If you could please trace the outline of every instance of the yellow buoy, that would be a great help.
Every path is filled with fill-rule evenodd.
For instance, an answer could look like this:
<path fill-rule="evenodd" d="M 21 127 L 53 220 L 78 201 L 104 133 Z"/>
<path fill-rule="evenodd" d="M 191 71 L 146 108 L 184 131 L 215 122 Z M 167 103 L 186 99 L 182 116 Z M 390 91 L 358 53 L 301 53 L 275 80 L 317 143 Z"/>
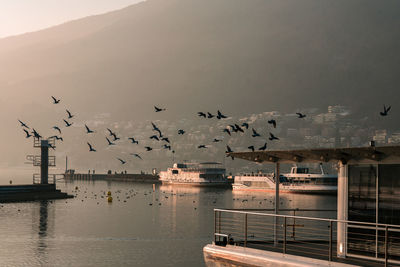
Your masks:
<path fill-rule="evenodd" d="M 110 196 L 107 198 L 108 202 L 112 202 L 113 200 L 114 199 Z"/>
<path fill-rule="evenodd" d="M 108 191 L 107 194 L 107 196 L 111 196 L 111 191 Z"/>

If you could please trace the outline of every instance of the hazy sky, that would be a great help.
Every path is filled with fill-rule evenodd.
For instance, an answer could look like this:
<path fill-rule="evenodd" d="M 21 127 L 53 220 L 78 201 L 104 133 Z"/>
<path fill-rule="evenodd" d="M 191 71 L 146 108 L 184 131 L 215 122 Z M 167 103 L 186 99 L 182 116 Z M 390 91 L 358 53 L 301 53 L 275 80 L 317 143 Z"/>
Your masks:
<path fill-rule="evenodd" d="M 4 37 L 42 29 L 68 21 L 79 18 L 96 14 L 104 13 L 113 10 L 122 8 L 135 3 L 143 1 L 144 0 L 0 0 L 0 38 Z"/>

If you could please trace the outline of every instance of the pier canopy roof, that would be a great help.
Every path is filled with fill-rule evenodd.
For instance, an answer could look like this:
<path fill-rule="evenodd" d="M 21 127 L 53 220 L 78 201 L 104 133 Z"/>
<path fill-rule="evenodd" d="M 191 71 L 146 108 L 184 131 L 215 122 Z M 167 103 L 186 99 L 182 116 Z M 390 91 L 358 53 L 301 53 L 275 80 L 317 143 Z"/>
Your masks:
<path fill-rule="evenodd" d="M 322 148 L 312 149 L 290 150 L 261 151 L 249 152 L 233 152 L 226 154 L 229 156 L 233 156 L 233 157 L 261 163 L 311 163 L 332 162 L 336 162 L 340 161 L 344 164 L 351 163 L 355 164 L 360 163 L 393 163 L 400 164 L 400 146 L 388 146 L 376 147 L 373 146 L 369 147 L 337 148 Z"/>

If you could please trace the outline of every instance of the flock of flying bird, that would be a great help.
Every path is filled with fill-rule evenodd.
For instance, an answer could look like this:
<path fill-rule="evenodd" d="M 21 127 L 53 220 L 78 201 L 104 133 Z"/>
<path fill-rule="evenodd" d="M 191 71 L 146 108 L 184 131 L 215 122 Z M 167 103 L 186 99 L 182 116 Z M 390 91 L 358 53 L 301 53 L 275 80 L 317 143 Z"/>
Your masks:
<path fill-rule="evenodd" d="M 152 129 L 155 134 L 151 135 L 149 139 L 160 142 L 164 142 L 162 146 L 163 149 L 167 149 L 173 153 L 175 153 L 171 146 L 169 138 L 163 135 L 162 131 L 151 121 Z M 221 131 L 231 136 L 234 133 L 243 133 L 250 128 L 250 124 L 244 122 L 240 125 L 236 124 L 230 124 Z M 43 137 L 33 128 L 31 129 L 27 124 L 20 120 L 18 120 L 27 138 L 33 137 L 39 139 Z M 197 116 L 207 119 L 211 119 L 215 117 L 219 120 L 229 118 L 218 110 L 216 115 L 209 112 L 198 112 Z M 109 146 L 116 145 L 116 141 L 121 140 L 117 133 L 108 128 L 108 134 L 105 138 Z M 63 120 L 65 127 L 69 127 L 73 125 L 71 121 L 75 116 L 66 108 L 67 118 Z M 60 134 L 49 137 L 60 141 L 64 141 L 61 136 L 62 132 L 58 126 L 51 127 Z M 384 110 L 380 112 L 380 116 L 387 116 L 391 108 L 391 106 L 386 107 L 384 104 Z M 251 128 L 253 138 L 262 137 L 255 128 Z M 276 119 L 271 119 L 266 122 L 276 129 L 277 123 Z M 279 138 L 269 131 L 269 136 L 268 138 L 270 141 L 279 140 Z M 234 159 L 234 157 L 229 155 L 233 150 L 226 144 L 226 156 Z M 87 142 L 89 152 L 98 152 L 91 143 Z M 85 130 L 88 135 L 95 133 L 95 131 L 91 130 L 85 123 Z M 166 108 L 161 108 L 154 106 L 155 113 L 166 111 Z M 132 144 L 139 144 L 139 141 L 133 137 L 129 137 L 128 140 L 130 140 Z M 305 118 L 307 114 L 303 114 L 298 112 L 296 114 L 300 120 L 301 119 Z M 267 149 L 267 141 L 264 145 L 258 148 L 259 151 L 263 151 Z M 54 104 L 59 104 L 61 100 L 51 96 Z M 183 135 L 187 132 L 182 129 L 178 129 L 177 134 L 179 135 Z M 201 144 L 196 147 L 199 149 L 206 149 L 208 145 Z M 130 155 L 142 160 L 142 157 L 136 153 L 131 153 Z M 122 164 L 127 164 L 126 160 L 119 158 L 115 158 Z M 254 152 L 256 149 L 252 144 L 247 148 Z M 212 142 L 217 143 L 223 141 L 220 139 L 214 138 Z M 147 152 L 154 150 L 149 146 L 145 146 Z M 55 149 L 50 142 L 48 147 Z"/>

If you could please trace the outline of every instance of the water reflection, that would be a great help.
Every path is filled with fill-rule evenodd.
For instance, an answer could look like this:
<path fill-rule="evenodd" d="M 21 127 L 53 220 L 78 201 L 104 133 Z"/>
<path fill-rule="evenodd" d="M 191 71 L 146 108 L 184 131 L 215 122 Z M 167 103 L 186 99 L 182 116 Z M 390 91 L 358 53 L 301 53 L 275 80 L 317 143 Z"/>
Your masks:
<path fill-rule="evenodd" d="M 48 241 L 47 236 L 48 238 L 49 222 L 49 201 L 40 201 L 39 203 L 38 201 L 39 214 L 37 214 L 37 209 L 34 213 L 32 219 L 34 220 L 33 225 L 36 225 L 38 227 L 36 231 L 33 231 L 38 233 L 37 255 L 37 259 L 42 263 L 46 263 L 48 260 Z"/>

